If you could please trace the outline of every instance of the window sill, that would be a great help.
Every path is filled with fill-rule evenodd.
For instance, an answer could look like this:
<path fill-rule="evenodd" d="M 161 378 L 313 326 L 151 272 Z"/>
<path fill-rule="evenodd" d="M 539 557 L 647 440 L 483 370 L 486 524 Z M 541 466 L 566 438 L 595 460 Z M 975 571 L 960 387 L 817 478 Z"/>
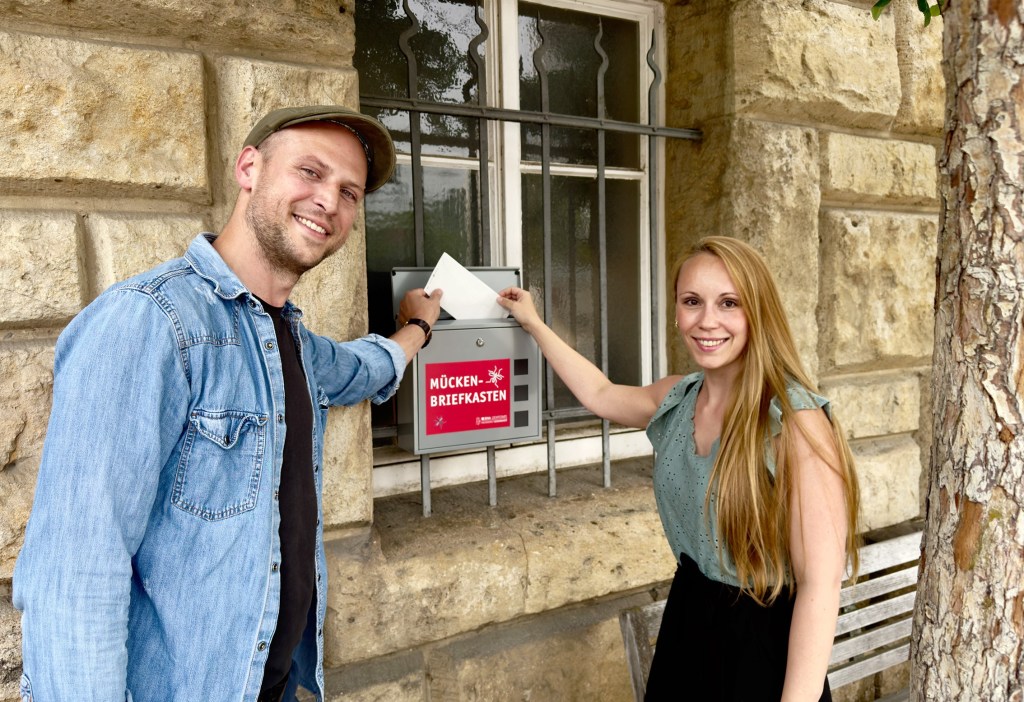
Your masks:
<path fill-rule="evenodd" d="M 373 493 L 376 498 L 420 491 L 420 457 L 396 447 L 374 448 Z M 474 449 L 465 451 L 430 455 L 431 489 L 487 480 L 487 456 L 485 450 Z M 559 429 L 556 450 L 557 470 L 602 462 L 601 433 L 595 433 L 593 424 L 589 422 L 584 425 Z M 495 452 L 495 466 L 498 479 L 547 471 L 547 440 L 497 446 Z M 644 431 L 612 426 L 609 438 L 611 460 L 650 456 L 653 451 Z"/>

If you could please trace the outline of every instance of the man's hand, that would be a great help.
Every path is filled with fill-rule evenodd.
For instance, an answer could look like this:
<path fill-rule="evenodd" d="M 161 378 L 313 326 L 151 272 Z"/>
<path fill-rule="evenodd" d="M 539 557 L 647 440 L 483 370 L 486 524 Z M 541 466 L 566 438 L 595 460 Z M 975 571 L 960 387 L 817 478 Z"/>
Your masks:
<path fill-rule="evenodd" d="M 443 293 L 440 289 L 436 289 L 429 295 L 422 287 L 407 292 L 401 302 L 398 317 L 398 327 L 402 328 L 407 324 L 409 319 L 416 318 L 423 320 L 433 327 L 440 315 L 440 300 Z"/>
<path fill-rule="evenodd" d="M 407 360 L 411 360 L 414 355 L 427 343 L 427 336 L 422 328 L 418 325 L 408 325 L 409 319 L 421 319 L 433 328 L 440 314 L 440 302 L 443 292 L 438 288 L 429 294 L 422 288 L 407 291 L 400 304 L 399 313 L 397 321 L 399 328 L 391 338 L 401 346 L 406 354 Z"/>

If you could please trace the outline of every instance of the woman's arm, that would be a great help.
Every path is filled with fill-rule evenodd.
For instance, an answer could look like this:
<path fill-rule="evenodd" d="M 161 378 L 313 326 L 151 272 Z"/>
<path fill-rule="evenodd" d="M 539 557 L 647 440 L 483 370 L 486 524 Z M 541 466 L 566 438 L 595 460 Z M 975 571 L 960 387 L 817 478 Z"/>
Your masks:
<path fill-rule="evenodd" d="M 843 480 L 828 463 L 837 464 L 838 460 L 830 423 L 821 409 L 796 411 L 790 421 L 797 425 L 789 427 L 790 475 L 790 558 L 796 585 L 796 595 L 788 648 L 788 660 L 782 702 L 819 700 L 825 679 L 838 615 L 840 590 L 846 564 L 846 500 Z M 812 446 L 818 446 L 825 454 L 823 458 Z"/>
<path fill-rule="evenodd" d="M 639 387 L 613 384 L 598 368 L 554 333 L 540 318 L 527 291 L 517 287 L 511 287 L 500 291 L 498 301 L 537 342 L 546 360 L 578 400 L 590 411 L 601 417 L 623 425 L 640 428 L 646 427 L 653 415 L 672 386 L 679 380 L 679 376 L 669 376 L 647 386 Z"/>

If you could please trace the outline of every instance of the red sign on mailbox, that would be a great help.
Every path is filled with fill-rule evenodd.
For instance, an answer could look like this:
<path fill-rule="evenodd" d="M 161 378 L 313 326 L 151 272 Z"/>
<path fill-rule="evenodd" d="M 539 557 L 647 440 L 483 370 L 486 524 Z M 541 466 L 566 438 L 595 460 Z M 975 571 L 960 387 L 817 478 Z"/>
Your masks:
<path fill-rule="evenodd" d="M 425 364 L 425 383 L 426 435 L 510 426 L 511 412 L 510 375 L 510 359 L 503 359 Z"/>

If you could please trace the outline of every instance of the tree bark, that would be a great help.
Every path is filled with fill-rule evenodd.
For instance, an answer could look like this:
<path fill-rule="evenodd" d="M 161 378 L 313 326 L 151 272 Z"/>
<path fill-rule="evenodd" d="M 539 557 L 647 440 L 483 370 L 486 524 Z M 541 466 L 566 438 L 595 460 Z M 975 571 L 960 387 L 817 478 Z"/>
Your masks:
<path fill-rule="evenodd" d="M 1003 702 L 1024 700 L 1024 422 L 1024 142 L 1024 4 L 1017 0 L 951 0 L 943 15 L 944 67 L 947 89 L 945 147 L 938 163 L 943 204 L 938 250 L 933 384 L 933 438 L 922 565 L 911 647 L 911 700 Z"/>

